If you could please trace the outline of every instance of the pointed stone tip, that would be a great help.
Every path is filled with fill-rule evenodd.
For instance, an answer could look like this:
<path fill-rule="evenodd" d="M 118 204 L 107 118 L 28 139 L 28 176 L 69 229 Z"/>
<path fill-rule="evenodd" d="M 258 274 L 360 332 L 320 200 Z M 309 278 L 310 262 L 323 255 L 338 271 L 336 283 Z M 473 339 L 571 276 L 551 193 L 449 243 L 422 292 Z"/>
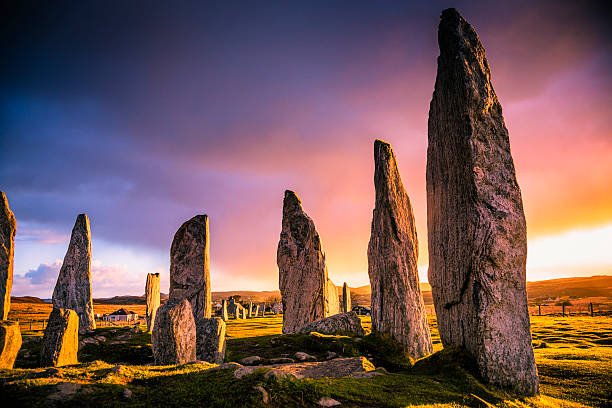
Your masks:
<path fill-rule="evenodd" d="M 377 139 L 374 144 L 374 156 L 375 162 L 386 161 L 393 155 L 393 150 L 390 144 L 384 141 Z"/>
<path fill-rule="evenodd" d="M 284 206 L 293 205 L 297 205 L 301 206 L 302 203 L 300 199 L 295 192 L 294 192 L 290 190 L 285 190 L 284 199 Z"/>
<path fill-rule="evenodd" d="M 82 213 L 80 214 L 78 214 L 78 215 L 75 222 L 75 226 L 80 225 L 85 226 L 89 226 L 89 219 L 87 215 L 88 214 Z"/>

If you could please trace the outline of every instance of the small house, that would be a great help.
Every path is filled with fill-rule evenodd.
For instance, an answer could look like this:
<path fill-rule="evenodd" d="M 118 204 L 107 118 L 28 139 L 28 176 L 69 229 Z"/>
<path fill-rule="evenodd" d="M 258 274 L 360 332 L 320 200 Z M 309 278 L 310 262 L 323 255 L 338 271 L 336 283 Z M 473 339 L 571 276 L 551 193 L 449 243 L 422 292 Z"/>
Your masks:
<path fill-rule="evenodd" d="M 122 308 L 118 310 L 105 316 L 105 320 L 110 321 L 137 321 L 138 319 L 138 314 L 132 311 L 129 311 L 124 308 Z"/>

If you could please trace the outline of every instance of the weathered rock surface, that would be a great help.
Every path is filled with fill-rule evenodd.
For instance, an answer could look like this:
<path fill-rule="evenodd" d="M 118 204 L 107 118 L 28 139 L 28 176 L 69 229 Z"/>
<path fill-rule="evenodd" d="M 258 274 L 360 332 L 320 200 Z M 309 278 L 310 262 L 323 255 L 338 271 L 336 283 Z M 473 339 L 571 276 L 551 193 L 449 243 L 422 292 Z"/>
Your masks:
<path fill-rule="evenodd" d="M 317 378 L 330 377 L 334 378 L 349 377 L 355 377 L 367 372 L 374 371 L 374 365 L 364 357 L 353 357 L 351 358 L 341 358 L 320 362 L 305 362 L 286 364 L 277 364 L 260 366 L 242 367 L 234 372 L 235 378 L 241 378 L 246 375 L 249 375 L 261 368 L 270 368 L 276 373 L 275 377 L 282 377 L 277 372 L 283 372 L 290 376 L 297 378 Z"/>
<path fill-rule="evenodd" d="M 222 363 L 225 357 L 226 345 L 226 324 L 221 318 L 210 318 L 201 320 L 196 325 L 196 335 L 197 337 L 196 344 L 200 346 L 199 349 L 196 345 L 196 355 L 198 360 L 206 361 L 212 363 Z"/>
<path fill-rule="evenodd" d="M 180 301 L 176 300 L 169 301 L 158 308 L 151 338 L 154 360 L 157 365 L 163 365 L 184 364 L 196 360 L 196 326 L 190 302 L 186 299 Z"/>
<path fill-rule="evenodd" d="M 250 357 L 246 357 L 240 360 L 239 361 L 240 364 L 249 366 L 250 365 L 256 365 L 264 360 L 259 356 L 248 356 Z"/>
<path fill-rule="evenodd" d="M 325 257 L 319 235 L 312 220 L 303 210 L 300 200 L 294 192 L 287 190 L 284 197 L 282 227 L 277 254 L 277 262 L 279 269 L 279 284 L 282 297 L 283 309 L 283 333 L 296 333 L 304 324 L 339 313 L 339 302 L 336 288 L 328 278 Z"/>
<path fill-rule="evenodd" d="M 299 329 L 299 333 L 305 333 L 316 332 L 324 334 L 334 334 L 341 333 L 358 335 L 363 336 L 365 333 L 358 315 L 352 311 L 351 312 L 338 314 L 306 324 Z"/>
<path fill-rule="evenodd" d="M 89 219 L 86 214 L 79 214 L 76 220 L 67 252 L 64 259 L 52 297 L 54 307 L 74 310 L 79 318 L 79 330 L 83 332 L 90 329 L 96 329 L 93 311 L 93 305 L 91 279 L 91 239 Z"/>
<path fill-rule="evenodd" d="M 54 307 L 49 317 L 47 325 L 43 337 L 41 345 L 41 364 L 43 367 L 50 366 L 58 367 L 59 366 L 77 364 L 79 320 L 78 314 L 73 310 Z"/>
<path fill-rule="evenodd" d="M 10 307 L 10 300 L 13 278 L 14 239 L 16 232 L 16 220 L 12 211 L 10 210 L 7 198 L 4 192 L 0 191 L 0 320 L 7 320 Z"/>
<path fill-rule="evenodd" d="M 350 312 L 352 308 L 350 290 L 346 282 L 343 285 L 343 295 L 342 306 L 341 311 L 344 313 Z"/>
<path fill-rule="evenodd" d="M 403 186 L 393 150 L 388 143 L 376 139 L 374 146 L 375 173 L 374 178 L 376 198 L 372 221 L 371 236 L 368 248 L 368 270 L 371 286 L 371 304 L 372 330 L 389 334 L 402 344 L 410 356 L 416 359 L 432 352 L 433 348 L 420 286 L 417 266 L 418 254 L 418 242 L 413 212 L 408 195 Z"/>
<path fill-rule="evenodd" d="M 2 320 L 4 321 L 0 321 L 0 369 L 12 369 L 22 344 L 22 339 L 19 327 L 19 323 L 17 322 Z"/>
<path fill-rule="evenodd" d="M 146 304 L 146 309 L 147 331 L 150 332 L 152 331 L 155 320 L 155 315 L 160 305 L 160 273 L 147 273 L 147 279 L 145 288 Z"/>
<path fill-rule="evenodd" d="M 176 233 L 171 248 L 170 287 L 169 299 L 175 300 L 188 299 L 191 304 L 197 331 L 199 327 L 205 327 L 204 320 L 211 318 L 212 305 L 209 260 L 209 220 L 207 215 L 197 215 L 183 224 Z M 198 335 L 197 354 L 204 353 L 203 346 L 200 342 L 204 337 Z"/>
<path fill-rule="evenodd" d="M 526 226 L 521 195 L 510 150 L 509 136 L 503 119 L 501 106 L 493 89 L 490 72 L 484 49 L 473 27 L 452 8 L 442 12 L 438 35 L 440 51 L 435 89 L 431 103 L 428 128 L 427 189 L 429 245 L 429 277 L 443 346 L 453 345 L 465 348 L 476 358 L 481 374 L 485 380 L 526 395 L 538 394 L 539 383 L 533 354 L 526 294 Z"/>

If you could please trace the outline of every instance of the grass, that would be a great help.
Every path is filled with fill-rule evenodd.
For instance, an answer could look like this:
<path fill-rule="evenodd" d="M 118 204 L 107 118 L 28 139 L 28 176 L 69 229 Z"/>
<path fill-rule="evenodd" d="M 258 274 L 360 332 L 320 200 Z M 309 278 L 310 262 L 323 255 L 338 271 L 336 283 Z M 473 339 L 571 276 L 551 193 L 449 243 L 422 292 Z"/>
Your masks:
<path fill-rule="evenodd" d="M 612 317 L 532 317 L 533 342 L 540 377 L 542 397 L 519 398 L 501 389 L 483 385 L 465 357 L 458 351 L 448 349 L 413 364 L 400 354 L 393 343 L 383 336 L 368 334 L 359 340 L 345 336 L 281 335 L 282 316 L 269 317 L 244 320 L 229 320 L 227 327 L 227 361 L 236 361 L 246 356 L 257 355 L 266 359 L 291 355 L 297 351 L 303 351 L 321 358 L 331 351 L 343 356 L 365 355 L 378 366 L 386 367 L 391 373 L 367 379 L 333 378 L 296 380 L 264 378 L 265 368 L 253 375 L 235 379 L 230 369 L 210 370 L 211 364 L 192 364 L 164 367 L 152 366 L 150 335 L 141 332 L 114 344 L 88 344 L 79 351 L 79 365 L 59 368 L 60 377 L 50 375 L 44 368 L 37 368 L 39 342 L 32 339 L 41 333 L 24 333 L 28 338 L 23 347 L 28 353 L 20 353 L 15 370 L 0 370 L 0 395 L 4 395 L 3 406 L 48 406 L 53 400 L 48 397 L 57 393 L 57 383 L 66 382 L 78 383 L 82 386 L 72 397 L 61 402 L 62 406 L 130 406 L 137 407 L 160 406 L 259 407 L 317 406 L 320 397 L 330 397 L 349 407 L 439 407 L 484 406 L 482 401 L 501 407 L 606 407 L 611 405 L 612 373 Z M 102 335 L 111 340 L 123 335 L 126 331 L 106 327 L 97 329 L 95 335 Z M 442 350 L 434 318 L 429 318 L 435 352 Z M 268 405 L 264 405 L 258 386 L 263 387 L 269 395 Z M 116 363 L 125 365 L 120 373 L 112 373 L 111 369 Z M 126 388 L 133 392 L 130 399 L 123 397 Z M 369 333 L 369 318 L 363 318 L 363 324 Z"/>

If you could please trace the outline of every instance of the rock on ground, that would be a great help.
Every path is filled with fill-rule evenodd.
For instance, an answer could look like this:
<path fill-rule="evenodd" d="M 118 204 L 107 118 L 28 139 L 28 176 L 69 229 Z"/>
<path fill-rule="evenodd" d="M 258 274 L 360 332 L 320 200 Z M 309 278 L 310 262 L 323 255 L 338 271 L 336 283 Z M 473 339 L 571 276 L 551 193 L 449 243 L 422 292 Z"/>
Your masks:
<path fill-rule="evenodd" d="M 337 290 L 328 277 L 324 254 L 320 238 L 313 221 L 302 209 L 301 201 L 294 192 L 287 190 L 284 197 L 282 227 L 277 254 L 277 262 L 279 270 L 279 284 L 282 297 L 283 309 L 283 333 L 296 333 L 304 324 L 339 313 Z"/>
<path fill-rule="evenodd" d="M 77 364 L 79 320 L 78 314 L 74 310 L 58 308 L 54 307 L 49 317 L 47 325 L 43 337 L 41 345 L 41 366 L 45 367 L 50 366 L 58 367 L 59 366 Z"/>
<path fill-rule="evenodd" d="M 372 330 L 389 334 L 404 346 L 407 352 L 412 358 L 417 359 L 431 353 L 433 348 L 425 308 L 420 288 L 417 265 L 418 255 L 418 242 L 413 212 L 408 195 L 403 186 L 393 150 L 388 143 L 376 139 L 374 146 L 375 171 L 374 180 L 376 193 L 375 206 L 373 213 L 370 242 L 368 248 L 368 270 L 371 286 L 371 304 Z"/>
<path fill-rule="evenodd" d="M 502 109 L 491 83 L 491 75 L 484 49 L 473 27 L 454 8 L 442 12 L 438 34 L 440 53 L 434 94 L 431 102 L 428 127 L 427 186 L 429 249 L 429 277 L 443 346 L 453 345 L 465 348 L 476 358 L 482 377 L 489 382 L 526 395 L 538 394 L 539 383 L 532 346 L 526 292 L 526 226 L 521 195 L 510 150 L 509 137 L 502 114 Z"/>
<path fill-rule="evenodd" d="M 147 331 L 151 333 L 155 319 L 155 315 L 160 305 L 160 273 L 147 273 L 147 279 L 145 288 L 146 304 L 146 309 Z"/>
<path fill-rule="evenodd" d="M 183 224 L 175 234 L 171 248 L 170 285 L 169 299 L 174 300 L 189 299 L 197 329 L 202 326 L 203 319 L 211 318 L 212 304 L 210 276 L 209 235 L 209 220 L 207 215 L 197 215 Z M 197 351 L 205 346 L 198 342 Z M 198 341 L 202 340 L 203 336 L 199 336 Z"/>
<path fill-rule="evenodd" d="M 7 198 L 4 192 L 0 191 L 0 320 L 6 320 L 10 309 L 11 293 L 13 278 L 14 239 L 16 232 L 16 220 L 12 211 L 10 210 Z"/>
<path fill-rule="evenodd" d="M 305 333 L 316 332 L 324 334 L 338 334 L 338 333 L 359 335 L 362 336 L 366 334 L 361 324 L 361 321 L 356 313 L 352 311 L 351 312 L 338 314 L 306 324 L 299 329 L 299 333 Z"/>
<path fill-rule="evenodd" d="M 196 334 L 197 338 L 196 342 L 200 347 L 196 347 L 196 355 L 199 360 L 206 361 L 212 363 L 222 363 L 225 357 L 226 345 L 226 323 L 220 318 L 201 319 L 196 325 Z"/>
<path fill-rule="evenodd" d="M 222 301 L 222 310 L 221 317 L 223 321 L 227 321 L 229 319 L 228 315 L 227 302 L 224 298 Z"/>
<path fill-rule="evenodd" d="M 329 397 L 323 397 L 318 401 L 318 405 L 325 407 L 329 407 L 338 406 L 342 404 L 338 401 Z"/>
<path fill-rule="evenodd" d="M 0 369 L 12 369 L 22 344 L 22 339 L 18 322 L 8 321 L 4 320 L 0 322 Z"/>
<path fill-rule="evenodd" d="M 79 318 L 79 330 L 84 331 L 96 328 L 94 318 L 91 279 L 91 244 L 90 223 L 86 214 L 79 214 L 76 220 L 67 252 L 64 259 L 52 297 L 54 307 L 74 310 Z"/>
<path fill-rule="evenodd" d="M 349 358 L 341 358 L 320 362 L 305 362 L 286 364 L 278 364 L 261 366 L 241 367 L 233 373 L 236 378 L 241 378 L 246 375 L 249 375 L 261 368 L 267 368 L 276 371 L 270 376 L 282 377 L 281 372 L 296 378 L 318 378 L 331 377 L 336 378 L 356 376 L 367 372 L 374 371 L 374 365 L 364 357 L 353 357 Z"/>
<path fill-rule="evenodd" d="M 351 300 L 350 289 L 347 284 L 346 281 L 343 285 L 343 297 L 341 311 L 344 313 L 350 312 L 352 309 Z"/>
<path fill-rule="evenodd" d="M 181 301 L 171 300 L 158 308 L 151 338 L 154 360 L 157 365 L 165 365 L 184 364 L 196 360 L 196 327 L 190 303 L 186 298 Z"/>

